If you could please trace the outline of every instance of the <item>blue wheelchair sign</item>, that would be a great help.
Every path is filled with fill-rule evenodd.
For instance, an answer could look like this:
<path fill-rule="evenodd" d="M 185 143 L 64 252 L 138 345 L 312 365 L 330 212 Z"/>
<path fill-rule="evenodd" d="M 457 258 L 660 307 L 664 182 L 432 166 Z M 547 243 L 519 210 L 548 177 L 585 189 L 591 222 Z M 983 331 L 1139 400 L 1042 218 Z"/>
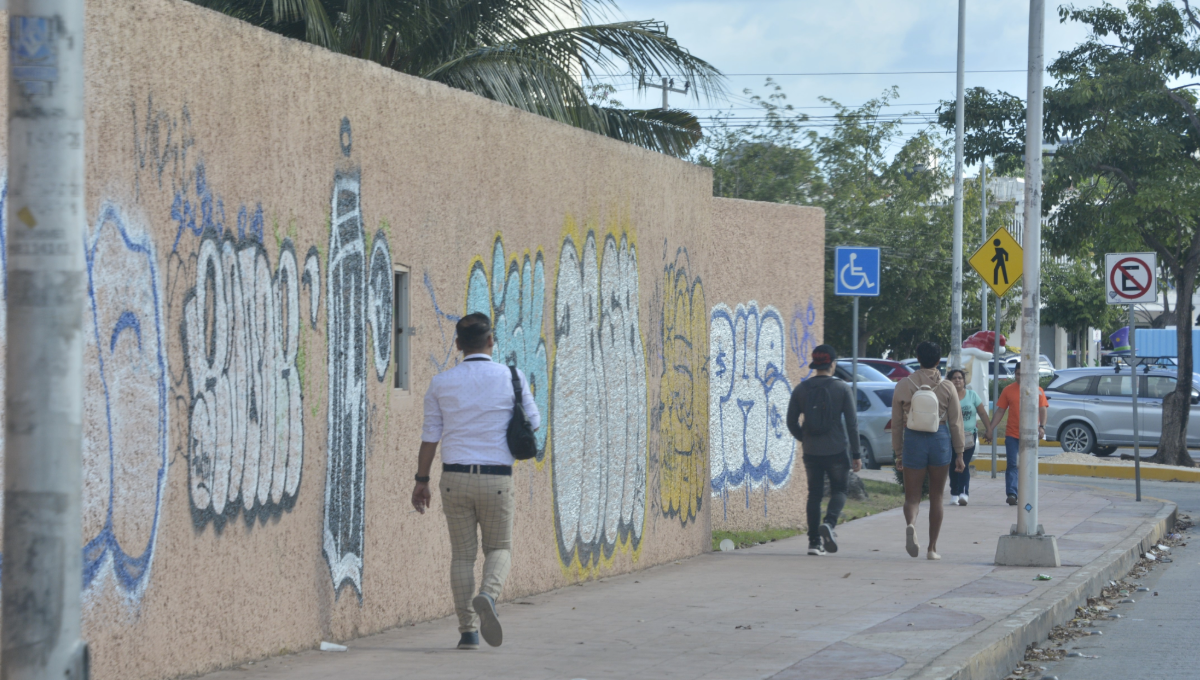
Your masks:
<path fill-rule="evenodd" d="M 870 247 L 837 247 L 835 253 L 835 294 L 841 296 L 878 296 L 880 292 L 879 280 L 880 274 L 880 252 L 878 248 Z"/>

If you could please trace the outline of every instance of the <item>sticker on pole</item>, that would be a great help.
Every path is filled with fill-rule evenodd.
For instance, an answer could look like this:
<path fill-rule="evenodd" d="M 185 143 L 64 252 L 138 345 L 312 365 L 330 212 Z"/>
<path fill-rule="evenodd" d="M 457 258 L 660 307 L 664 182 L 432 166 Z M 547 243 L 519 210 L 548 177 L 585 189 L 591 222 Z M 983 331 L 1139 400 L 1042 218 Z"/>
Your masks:
<path fill-rule="evenodd" d="M 1105 278 L 1107 304 L 1122 305 L 1152 303 L 1157 301 L 1156 270 L 1156 253 L 1107 253 L 1106 257 Z"/>
<path fill-rule="evenodd" d="M 835 253 L 835 296 L 880 296 L 880 291 L 880 248 L 870 247 L 837 247 Z"/>

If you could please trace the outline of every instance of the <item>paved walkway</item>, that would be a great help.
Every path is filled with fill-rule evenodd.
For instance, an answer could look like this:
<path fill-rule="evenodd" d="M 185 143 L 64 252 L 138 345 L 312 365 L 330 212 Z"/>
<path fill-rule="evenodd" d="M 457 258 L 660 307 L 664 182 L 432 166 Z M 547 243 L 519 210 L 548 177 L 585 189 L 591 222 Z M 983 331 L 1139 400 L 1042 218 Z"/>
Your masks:
<path fill-rule="evenodd" d="M 348 653 L 305 652 L 207 676 L 211 680 L 339 677 L 369 679 L 511 678 L 560 680 L 608 678 L 775 678 L 779 680 L 846 680 L 937 676 L 940 668 L 970 651 L 972 641 L 992 640 L 1015 621 L 1014 612 L 1052 600 L 1037 598 L 1132 535 L 1165 506 L 1157 502 L 1133 503 L 1118 493 L 1042 480 L 1041 520 L 1048 533 L 1059 535 L 1064 567 L 1038 570 L 993 566 L 997 537 L 1007 531 L 1016 514 L 1004 503 L 1000 482 L 979 476 L 973 480 L 970 507 L 947 507 L 938 562 L 909 558 L 903 549 L 903 522 L 898 509 L 839 527 L 841 552 L 824 558 L 807 557 L 804 537 L 728 553 L 717 553 L 502 604 L 499 611 L 506 630 L 504 647 L 470 652 L 455 651 L 456 623 L 450 618 L 403 628 L 350 642 Z M 1052 575 L 1052 582 L 1033 581 L 1039 571 Z M 924 547 L 926 531 L 922 520 L 918 534 Z"/>

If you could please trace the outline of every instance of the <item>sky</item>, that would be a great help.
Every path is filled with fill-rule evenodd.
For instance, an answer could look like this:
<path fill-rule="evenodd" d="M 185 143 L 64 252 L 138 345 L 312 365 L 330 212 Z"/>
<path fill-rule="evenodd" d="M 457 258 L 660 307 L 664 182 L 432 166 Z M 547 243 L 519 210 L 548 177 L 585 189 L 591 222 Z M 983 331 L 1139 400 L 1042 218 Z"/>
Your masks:
<path fill-rule="evenodd" d="M 957 40 L 957 1 L 948 0 L 662 0 L 616 0 L 621 14 L 628 19 L 656 19 L 668 23 L 670 35 L 696 55 L 728 74 L 773 74 L 788 96 L 788 102 L 811 117 L 833 113 L 818 97 L 825 96 L 847 105 L 858 106 L 896 84 L 900 94 L 891 112 L 918 111 L 932 115 L 941 100 L 954 99 Z M 1027 0 L 967 0 L 966 9 L 965 87 L 983 86 L 1025 96 L 1028 40 L 1029 4 Z M 713 109 L 733 107 L 734 115 L 755 116 L 742 90 L 746 88 L 765 94 L 763 75 L 730 75 L 727 85 L 731 96 L 722 101 L 700 100 L 671 93 L 671 106 L 690 109 L 703 118 L 715 113 Z M 1047 64 L 1061 51 L 1080 43 L 1087 34 L 1079 24 L 1059 22 L 1057 1 L 1046 2 L 1045 46 Z M 654 107 L 662 105 L 659 89 L 639 95 L 628 77 L 611 80 L 619 91 L 613 96 L 629 107 Z M 897 71 L 947 71 L 941 74 L 811 76 L 782 74 L 843 72 L 892 72 Z M 914 132 L 926 124 L 916 119 L 905 128 Z M 1078 8 L 1102 3 L 1093 0 L 1075 0 Z M 972 73 L 972 71 L 1015 71 L 1007 73 Z"/>

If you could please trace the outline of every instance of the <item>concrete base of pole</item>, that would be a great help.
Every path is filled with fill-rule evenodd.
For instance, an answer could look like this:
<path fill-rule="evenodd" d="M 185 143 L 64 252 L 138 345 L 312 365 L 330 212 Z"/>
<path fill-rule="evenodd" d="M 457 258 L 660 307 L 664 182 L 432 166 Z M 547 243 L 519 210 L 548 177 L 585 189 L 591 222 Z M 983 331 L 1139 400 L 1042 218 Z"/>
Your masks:
<path fill-rule="evenodd" d="M 1055 536 L 1037 535 L 1031 536 L 1012 534 L 1000 537 L 996 553 L 995 564 L 1001 566 L 1036 567 L 1061 567 L 1060 557 Z"/>

